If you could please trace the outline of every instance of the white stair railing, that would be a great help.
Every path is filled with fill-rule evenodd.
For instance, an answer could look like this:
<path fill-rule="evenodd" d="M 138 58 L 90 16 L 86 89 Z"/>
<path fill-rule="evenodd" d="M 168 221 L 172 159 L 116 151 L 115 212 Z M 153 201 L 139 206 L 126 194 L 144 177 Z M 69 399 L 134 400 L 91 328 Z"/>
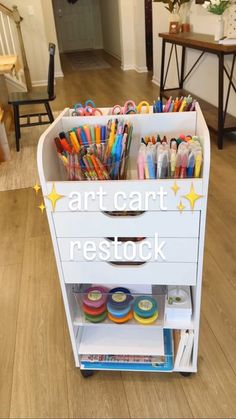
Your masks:
<path fill-rule="evenodd" d="M 11 10 L 5 6 L 0 3 L 0 55 L 17 55 L 19 63 L 19 69 L 14 71 L 14 72 L 11 76 L 14 81 L 18 81 L 23 86 L 25 82 L 28 91 L 32 88 L 28 64 L 27 63 L 26 55 L 21 30 L 21 22 L 23 19 L 20 15 L 16 6 L 13 6 L 13 10 Z"/>

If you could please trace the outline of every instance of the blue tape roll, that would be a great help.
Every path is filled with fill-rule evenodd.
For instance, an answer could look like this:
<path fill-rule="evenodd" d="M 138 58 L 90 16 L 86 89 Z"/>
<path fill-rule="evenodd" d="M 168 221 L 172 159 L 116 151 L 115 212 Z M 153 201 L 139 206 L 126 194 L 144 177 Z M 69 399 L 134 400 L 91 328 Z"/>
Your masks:
<path fill-rule="evenodd" d="M 107 309 L 110 314 L 114 317 L 118 318 L 122 318 L 126 316 L 129 313 L 131 309 L 131 304 L 129 303 L 126 308 L 122 309 L 113 308 L 112 304 L 108 303 L 107 305 Z"/>
<path fill-rule="evenodd" d="M 109 291 L 108 299 L 109 304 L 110 303 L 113 308 L 113 309 L 118 308 L 122 309 L 123 308 L 125 309 L 131 302 L 133 299 L 133 298 L 130 292 L 127 288 L 121 287 L 117 287 L 112 289 Z"/>

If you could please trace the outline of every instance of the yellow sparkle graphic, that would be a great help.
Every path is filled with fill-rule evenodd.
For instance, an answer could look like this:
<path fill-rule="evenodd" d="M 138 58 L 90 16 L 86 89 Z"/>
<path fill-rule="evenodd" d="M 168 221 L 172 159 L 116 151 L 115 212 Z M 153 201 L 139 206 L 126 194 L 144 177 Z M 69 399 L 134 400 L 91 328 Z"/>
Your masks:
<path fill-rule="evenodd" d="M 65 196 L 63 195 L 61 195 L 57 193 L 55 188 L 55 184 L 53 182 L 53 185 L 51 193 L 46 196 L 45 197 L 50 200 L 50 201 L 52 205 L 53 211 L 55 211 L 57 201 L 60 199 L 61 199 Z"/>
<path fill-rule="evenodd" d="M 196 193 L 194 189 L 193 183 L 192 183 L 190 188 L 190 192 L 184 196 L 182 197 L 188 200 L 190 204 L 191 209 L 194 210 L 194 207 L 197 200 L 203 197 L 203 196 Z"/>
<path fill-rule="evenodd" d="M 42 202 L 38 207 L 40 209 L 42 213 L 43 214 L 46 207 L 45 206 Z"/>
<path fill-rule="evenodd" d="M 33 188 L 35 190 L 36 196 L 41 188 L 40 185 L 39 185 L 36 183 Z"/>
<path fill-rule="evenodd" d="M 173 191 L 175 195 L 176 195 L 180 188 L 177 184 L 175 180 L 175 183 L 174 184 L 171 188 Z"/>
<path fill-rule="evenodd" d="M 183 206 L 181 199 L 180 202 L 178 206 L 177 207 L 180 212 L 181 214 L 185 208 L 184 204 Z"/>

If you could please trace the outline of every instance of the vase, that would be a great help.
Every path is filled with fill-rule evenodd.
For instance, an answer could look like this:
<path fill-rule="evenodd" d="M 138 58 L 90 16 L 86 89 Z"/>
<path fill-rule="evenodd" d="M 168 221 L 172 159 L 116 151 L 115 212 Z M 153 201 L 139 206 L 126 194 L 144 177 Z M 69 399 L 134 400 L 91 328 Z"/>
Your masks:
<path fill-rule="evenodd" d="M 215 41 L 218 41 L 224 37 L 224 20 L 222 15 L 220 15 L 221 16 L 218 16 L 216 25 L 215 34 L 215 38 L 214 36 Z"/>
<path fill-rule="evenodd" d="M 169 33 L 179 33 L 180 31 L 181 26 L 180 19 L 180 14 L 178 12 L 174 12 L 169 15 Z"/>

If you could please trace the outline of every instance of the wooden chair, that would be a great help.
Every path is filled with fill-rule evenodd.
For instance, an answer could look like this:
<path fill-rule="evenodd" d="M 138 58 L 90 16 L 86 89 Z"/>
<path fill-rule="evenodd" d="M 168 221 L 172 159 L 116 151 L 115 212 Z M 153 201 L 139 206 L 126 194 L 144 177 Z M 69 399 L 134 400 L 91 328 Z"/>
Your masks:
<path fill-rule="evenodd" d="M 21 128 L 47 124 L 52 123 L 54 119 L 51 108 L 49 102 L 54 100 L 56 96 L 54 92 L 54 66 L 55 46 L 52 42 L 49 45 L 49 61 L 48 80 L 47 91 L 43 92 L 14 92 L 9 95 L 9 104 L 13 105 L 14 117 L 15 132 L 16 146 L 16 150 L 20 151 Z M 37 104 L 44 104 L 46 111 L 45 113 L 40 112 L 20 115 L 19 110 L 20 105 L 35 105 Z M 30 119 L 31 117 L 38 118 L 38 120 L 33 122 L 32 123 Z M 48 120 L 42 120 L 42 116 L 46 115 L 48 116 Z M 21 124 L 21 118 L 27 119 L 25 120 L 27 121 Z"/>

